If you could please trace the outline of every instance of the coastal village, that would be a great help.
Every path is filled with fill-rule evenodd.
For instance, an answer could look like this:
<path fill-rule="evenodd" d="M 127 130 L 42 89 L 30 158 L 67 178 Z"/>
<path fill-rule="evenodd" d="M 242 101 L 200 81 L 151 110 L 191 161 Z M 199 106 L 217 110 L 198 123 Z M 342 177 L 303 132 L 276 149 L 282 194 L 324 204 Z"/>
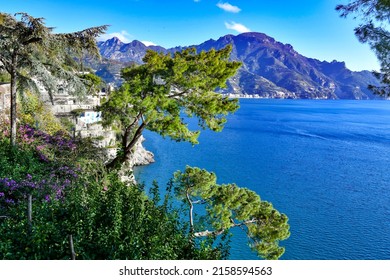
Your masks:
<path fill-rule="evenodd" d="M 102 117 L 101 112 L 96 111 L 96 107 L 100 105 L 102 100 L 108 97 L 110 93 L 114 90 L 114 86 L 108 83 L 107 87 L 102 87 L 96 94 L 87 96 L 81 99 L 69 94 L 64 88 L 60 87 L 57 92 L 53 95 L 53 102 L 50 100 L 49 95 L 42 87 L 41 92 L 41 98 L 47 106 L 57 118 L 65 118 L 72 123 L 72 137 L 79 137 L 83 138 L 90 137 L 96 146 L 104 149 L 108 161 L 115 157 L 118 148 L 115 133 L 112 129 L 103 127 L 101 123 Z M 123 173 L 122 180 L 125 181 L 129 180 L 134 181 L 133 175 L 128 176 L 124 175 L 135 166 L 146 165 L 154 162 L 154 155 L 143 147 L 142 143 L 145 139 L 141 137 L 137 145 L 131 161 L 126 163 Z M 10 108 L 10 83 L 0 83 L 0 114 L 5 114 L 6 110 Z"/>

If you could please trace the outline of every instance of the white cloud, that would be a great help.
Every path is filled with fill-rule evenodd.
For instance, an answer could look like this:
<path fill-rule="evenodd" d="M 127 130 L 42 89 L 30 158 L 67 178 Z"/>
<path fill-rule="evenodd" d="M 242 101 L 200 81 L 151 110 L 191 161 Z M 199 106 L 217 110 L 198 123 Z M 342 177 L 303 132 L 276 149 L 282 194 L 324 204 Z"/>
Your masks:
<path fill-rule="evenodd" d="M 140 41 L 146 46 L 156 46 L 158 45 L 150 41 Z"/>
<path fill-rule="evenodd" d="M 231 5 L 231 4 L 227 2 L 225 3 L 224 3 L 221 2 L 217 4 L 218 7 L 227 12 L 238 13 L 242 10 L 239 7 Z"/>
<path fill-rule="evenodd" d="M 98 39 L 102 41 L 105 41 L 110 39 L 114 37 L 116 37 L 121 41 L 125 43 L 129 43 L 131 40 L 132 35 L 130 35 L 127 31 L 123 30 L 119 32 L 108 33 L 110 34 L 104 34 L 100 36 L 99 37 Z"/>
<path fill-rule="evenodd" d="M 240 33 L 250 32 L 251 30 L 242 24 L 231 21 L 233 22 L 225 22 L 225 25 L 227 29 L 234 30 Z"/>

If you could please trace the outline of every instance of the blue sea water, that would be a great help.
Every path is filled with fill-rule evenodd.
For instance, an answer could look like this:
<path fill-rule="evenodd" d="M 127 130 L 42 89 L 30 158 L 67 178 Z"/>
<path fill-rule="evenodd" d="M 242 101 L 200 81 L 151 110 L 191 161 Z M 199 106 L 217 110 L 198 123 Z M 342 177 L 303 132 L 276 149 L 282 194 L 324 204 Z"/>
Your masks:
<path fill-rule="evenodd" d="M 232 183 L 255 190 L 265 200 L 272 202 L 274 207 L 288 216 L 291 229 L 291 238 L 280 243 L 287 249 L 282 259 L 313 259 L 330 260 L 353 259 L 390 259 L 390 101 L 312 100 L 283 100 L 241 99 L 240 108 L 235 114 L 230 116 L 223 132 L 217 133 L 203 130 L 199 139 L 200 144 L 193 147 L 187 143 L 177 143 L 151 132 L 145 134 L 146 139 L 144 146 L 155 154 L 156 163 L 136 169 L 136 178 L 149 185 L 154 178 L 163 186 L 176 170 L 184 170 L 186 165 L 202 167 L 217 174 L 219 183 Z M 234 231 L 230 259 L 257 259 L 256 255 L 245 245 L 246 241 L 245 236 L 239 231 Z"/>

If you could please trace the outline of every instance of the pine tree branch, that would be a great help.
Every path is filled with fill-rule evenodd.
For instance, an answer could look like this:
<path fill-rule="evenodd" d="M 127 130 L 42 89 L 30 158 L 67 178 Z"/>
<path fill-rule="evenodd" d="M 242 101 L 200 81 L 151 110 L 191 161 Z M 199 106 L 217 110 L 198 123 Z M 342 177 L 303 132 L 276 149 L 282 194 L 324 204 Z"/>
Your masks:
<path fill-rule="evenodd" d="M 23 42 L 22 44 L 25 45 L 25 46 L 33 43 L 42 42 L 42 38 L 38 37 L 35 37 L 31 38 Z"/>
<path fill-rule="evenodd" d="M 218 230 L 212 231 L 207 230 L 203 231 L 194 233 L 194 237 L 198 237 L 217 236 L 222 234 L 227 228 L 223 228 Z M 229 228 L 240 227 L 250 224 L 257 223 L 258 221 L 258 220 L 254 218 L 249 220 L 248 220 L 241 223 L 236 223 L 231 219 L 232 224 L 231 225 Z"/>
<path fill-rule="evenodd" d="M 203 204 L 207 203 L 207 200 L 202 199 L 200 200 L 192 201 L 193 204 Z"/>

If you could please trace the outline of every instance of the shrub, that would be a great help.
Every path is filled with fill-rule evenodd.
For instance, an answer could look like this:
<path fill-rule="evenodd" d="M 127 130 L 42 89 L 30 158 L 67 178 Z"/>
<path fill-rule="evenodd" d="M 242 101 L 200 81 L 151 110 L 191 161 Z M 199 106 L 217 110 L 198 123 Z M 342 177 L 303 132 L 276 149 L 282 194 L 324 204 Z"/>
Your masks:
<path fill-rule="evenodd" d="M 208 246 L 196 247 L 188 237 L 186 229 L 179 224 L 178 213 L 173 209 L 167 200 L 160 204 L 155 196 L 151 200 L 144 192 L 142 186 L 128 186 L 118 180 L 118 175 L 114 173 L 107 174 L 102 171 L 99 176 L 96 172 L 91 172 L 84 170 L 83 174 L 66 184 L 64 179 L 60 185 L 55 181 L 65 176 L 53 176 L 51 181 L 45 182 L 45 187 L 32 187 L 29 180 L 11 183 L 20 191 L 18 196 L 8 208 L 2 207 L 6 211 L 7 218 L 0 219 L 0 233 L 2 237 L 0 244 L 0 259 L 71 259 L 68 236 L 73 235 L 74 247 L 78 259 L 178 259 L 217 258 L 219 253 Z M 31 227 L 28 222 L 26 213 L 27 205 L 26 193 L 30 191 L 34 188 L 33 211 L 33 217 Z M 2 188 L 0 192 L 4 194 L 3 203 L 10 194 L 10 190 L 7 194 Z M 65 174 L 70 175 L 69 169 L 64 169 Z M 154 195 L 160 195 L 155 190 Z M 5 184 L 10 181 L 4 179 Z"/>

